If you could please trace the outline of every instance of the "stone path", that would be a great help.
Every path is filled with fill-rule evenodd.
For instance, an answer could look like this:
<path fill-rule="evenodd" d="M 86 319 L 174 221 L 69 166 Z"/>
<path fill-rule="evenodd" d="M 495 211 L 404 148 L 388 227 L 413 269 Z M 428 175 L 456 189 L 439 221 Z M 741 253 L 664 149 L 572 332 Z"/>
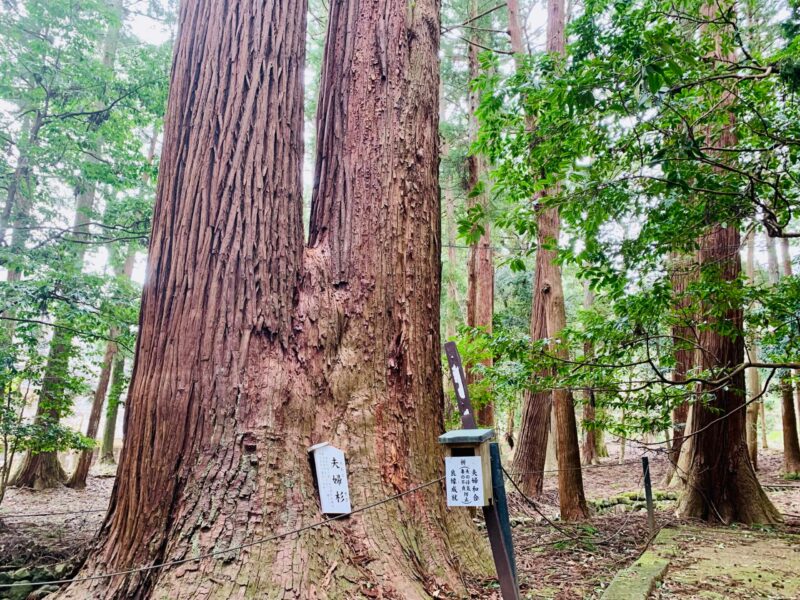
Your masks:
<path fill-rule="evenodd" d="M 773 600 L 800 599 L 800 535 L 784 533 L 769 529 L 717 528 L 692 526 L 679 529 L 663 529 L 651 546 L 633 566 L 620 572 L 602 597 L 607 600 L 735 599 L 750 600 L 760 598 Z"/>

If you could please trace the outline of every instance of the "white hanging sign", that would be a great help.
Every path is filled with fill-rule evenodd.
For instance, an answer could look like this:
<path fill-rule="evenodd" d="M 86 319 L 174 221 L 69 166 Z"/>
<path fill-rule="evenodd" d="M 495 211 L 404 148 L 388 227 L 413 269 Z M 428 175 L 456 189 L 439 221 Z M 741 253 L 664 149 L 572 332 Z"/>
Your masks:
<path fill-rule="evenodd" d="M 322 443 L 311 447 L 308 451 L 312 453 L 319 493 L 322 514 L 347 514 L 351 512 L 351 505 L 344 452 L 328 443 Z"/>
<path fill-rule="evenodd" d="M 480 456 L 470 456 L 466 457 L 445 457 L 447 506 L 467 506 L 476 507 L 483 506 L 483 472 Z"/>

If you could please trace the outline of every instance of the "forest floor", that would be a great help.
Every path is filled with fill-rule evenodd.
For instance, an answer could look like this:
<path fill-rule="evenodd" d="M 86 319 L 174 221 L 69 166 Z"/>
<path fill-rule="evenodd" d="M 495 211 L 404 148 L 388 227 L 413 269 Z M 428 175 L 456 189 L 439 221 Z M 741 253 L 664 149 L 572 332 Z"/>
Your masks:
<path fill-rule="evenodd" d="M 642 469 L 639 454 L 631 447 L 623 464 L 618 464 L 616 446 L 610 445 L 612 457 L 582 471 L 586 495 L 594 513 L 590 522 L 573 526 L 558 522 L 557 473 L 547 473 L 544 496 L 533 507 L 506 482 L 518 570 L 524 599 L 598 599 L 618 571 L 632 565 L 648 548 L 651 541 L 642 500 Z M 37 492 L 10 489 L 0 511 L 0 572 L 72 561 L 81 556 L 102 521 L 114 481 L 113 477 L 90 475 L 86 490 L 57 489 Z M 751 531 L 746 528 L 713 528 L 697 522 L 680 521 L 674 517 L 675 493 L 661 486 L 668 464 L 662 454 L 650 455 L 653 486 L 656 491 L 657 527 L 687 532 L 679 557 L 673 561 L 656 595 L 660 599 L 715 597 L 707 579 L 724 583 L 726 579 L 710 575 L 725 557 L 770 556 L 781 543 L 758 538 L 729 536 L 729 531 Z M 782 455 L 774 450 L 761 450 L 759 477 L 779 511 L 787 515 L 785 524 L 769 531 L 778 541 L 783 533 L 800 533 L 800 482 L 787 482 L 780 477 Z M 496 580 L 470 580 L 472 599 L 499 600 Z M 750 588 L 746 577 L 737 581 L 744 598 L 787 598 L 779 588 L 772 586 L 773 595 L 766 594 L 760 580 Z M 540 511 L 559 528 L 542 519 Z M 797 549 L 789 553 L 796 564 Z M 768 576 L 770 586 L 777 580 Z"/>
<path fill-rule="evenodd" d="M 563 530 L 555 530 L 507 483 L 517 564 L 523 598 L 565 600 L 599 599 L 617 572 L 634 563 L 648 548 L 651 540 L 644 505 L 638 498 L 643 493 L 641 454 L 631 447 L 622 465 L 618 464 L 618 447 L 609 443 L 610 459 L 603 459 L 600 465 L 582 470 L 586 496 L 594 512 L 590 524 L 570 525 L 558 522 L 557 473 L 547 474 L 544 494 L 536 507 Z M 730 556 L 740 555 L 753 557 L 767 546 L 772 547 L 773 560 L 779 555 L 782 542 L 729 536 L 720 539 L 730 528 L 714 527 L 695 521 L 681 520 L 675 517 L 675 493 L 662 485 L 669 465 L 663 454 L 650 454 L 650 470 L 656 501 L 656 527 L 691 531 L 694 554 L 688 552 L 689 537 L 684 541 L 686 552 L 681 545 L 681 559 L 673 561 L 657 597 L 661 599 L 728 598 L 795 598 L 774 587 L 772 595 L 765 595 L 759 584 L 749 585 L 746 579 L 738 581 L 740 596 L 713 596 L 708 580 L 715 580 L 721 587 L 729 575 L 714 578 L 715 559 L 722 544 Z M 781 476 L 782 453 L 775 450 L 759 450 L 760 469 L 758 475 L 773 503 L 784 514 L 785 524 L 769 529 L 777 540 L 782 533 L 800 534 L 800 482 L 785 481 Z M 474 581 L 473 599 L 499 600 L 496 581 Z M 798 548 L 783 553 L 787 564 L 798 564 Z M 699 554 L 707 557 L 702 569 L 696 569 L 694 563 Z M 795 584 L 800 585 L 800 574 L 794 566 Z M 699 575 L 693 584 L 691 576 L 681 578 L 681 573 Z M 732 531 L 750 531 L 740 526 L 733 526 Z M 763 532 L 763 528 L 753 528 L 757 532 Z"/>

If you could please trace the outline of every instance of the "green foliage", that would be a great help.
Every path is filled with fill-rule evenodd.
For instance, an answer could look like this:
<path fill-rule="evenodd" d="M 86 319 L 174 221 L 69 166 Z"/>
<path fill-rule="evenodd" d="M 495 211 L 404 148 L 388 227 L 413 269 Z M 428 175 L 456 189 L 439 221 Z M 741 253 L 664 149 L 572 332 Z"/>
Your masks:
<path fill-rule="evenodd" d="M 96 357 L 112 337 L 123 350 L 133 348 L 141 289 L 123 272 L 126 259 L 147 248 L 158 161 L 153 155 L 166 104 L 171 45 L 148 45 L 128 31 L 130 14 L 119 0 L 14 0 L 0 14 L 0 186 L 2 209 L 0 228 L 0 342 L 0 384 L 7 402 L 2 425 L 7 447 L 38 452 L 87 447 L 92 441 L 60 424 L 60 418 L 69 414 L 75 397 L 91 395 Z M 154 0 L 144 10 L 170 24 L 176 11 L 175 2 Z M 23 417 L 23 408 L 40 404 L 36 419 Z"/>
<path fill-rule="evenodd" d="M 524 389 L 566 387 L 576 391 L 593 387 L 601 405 L 627 414 L 624 430 L 655 431 L 668 428 L 672 407 L 693 398 L 696 381 L 722 382 L 737 364 L 710 372 L 692 371 L 688 385 L 673 385 L 674 352 L 683 347 L 694 349 L 701 333 L 710 329 L 729 338 L 744 334 L 728 317 L 731 310 L 745 308 L 747 332 L 763 341 L 764 359 L 775 364 L 798 362 L 798 278 L 786 278 L 776 287 L 746 285 L 742 278 L 729 279 L 716 263 L 689 261 L 690 285 L 679 295 L 674 291 L 675 256 L 695 256 L 701 239 L 717 225 L 765 229 L 771 236 L 796 231 L 800 186 L 800 108 L 796 94 L 800 41 L 797 36 L 798 4 L 792 1 L 789 12 L 770 2 L 746 2 L 738 12 L 723 5 L 712 18 L 703 13 L 703 0 L 621 2 L 613 0 L 589 0 L 571 24 L 566 58 L 540 52 L 524 58 L 511 73 L 496 54 L 483 54 L 483 73 L 474 84 L 482 93 L 480 134 L 472 149 L 491 159 L 495 194 L 505 199 L 508 209 L 494 218 L 495 224 L 525 239 L 535 240 L 537 212 L 544 207 L 558 207 L 566 230 L 558 245 L 561 266 L 589 283 L 597 295 L 595 309 L 577 314 L 557 337 L 575 359 L 568 362 L 557 360 L 544 344 L 531 344 L 518 329 L 516 336 L 502 330 L 485 342 L 498 362 L 488 378 Z M 458 224 L 460 232 L 470 240 L 487 216 L 469 210 Z M 523 268 L 528 249 L 507 261 L 513 269 Z M 684 326 L 694 333 L 691 340 L 676 339 L 673 330 Z M 592 356 L 583 355 L 587 344 L 591 344 Z"/>

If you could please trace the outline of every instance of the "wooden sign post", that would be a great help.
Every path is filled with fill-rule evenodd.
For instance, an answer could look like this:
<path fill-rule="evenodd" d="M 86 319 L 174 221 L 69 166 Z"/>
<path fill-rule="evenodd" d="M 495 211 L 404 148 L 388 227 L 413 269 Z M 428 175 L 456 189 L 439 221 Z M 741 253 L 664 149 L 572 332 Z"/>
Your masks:
<path fill-rule="evenodd" d="M 656 531 L 654 509 L 652 491 L 651 477 L 649 467 L 649 460 L 647 456 L 642 456 L 642 462 L 645 494 L 648 520 L 648 525 L 651 536 L 655 535 Z"/>
<path fill-rule="evenodd" d="M 492 488 L 491 503 L 482 506 L 503 600 L 520 600 L 510 523 L 501 463 L 499 446 L 495 441 L 489 444 L 490 473 Z M 455 391 L 463 429 L 468 431 L 477 429 L 466 383 L 466 377 L 458 350 L 454 342 L 447 342 L 444 346 Z"/>

